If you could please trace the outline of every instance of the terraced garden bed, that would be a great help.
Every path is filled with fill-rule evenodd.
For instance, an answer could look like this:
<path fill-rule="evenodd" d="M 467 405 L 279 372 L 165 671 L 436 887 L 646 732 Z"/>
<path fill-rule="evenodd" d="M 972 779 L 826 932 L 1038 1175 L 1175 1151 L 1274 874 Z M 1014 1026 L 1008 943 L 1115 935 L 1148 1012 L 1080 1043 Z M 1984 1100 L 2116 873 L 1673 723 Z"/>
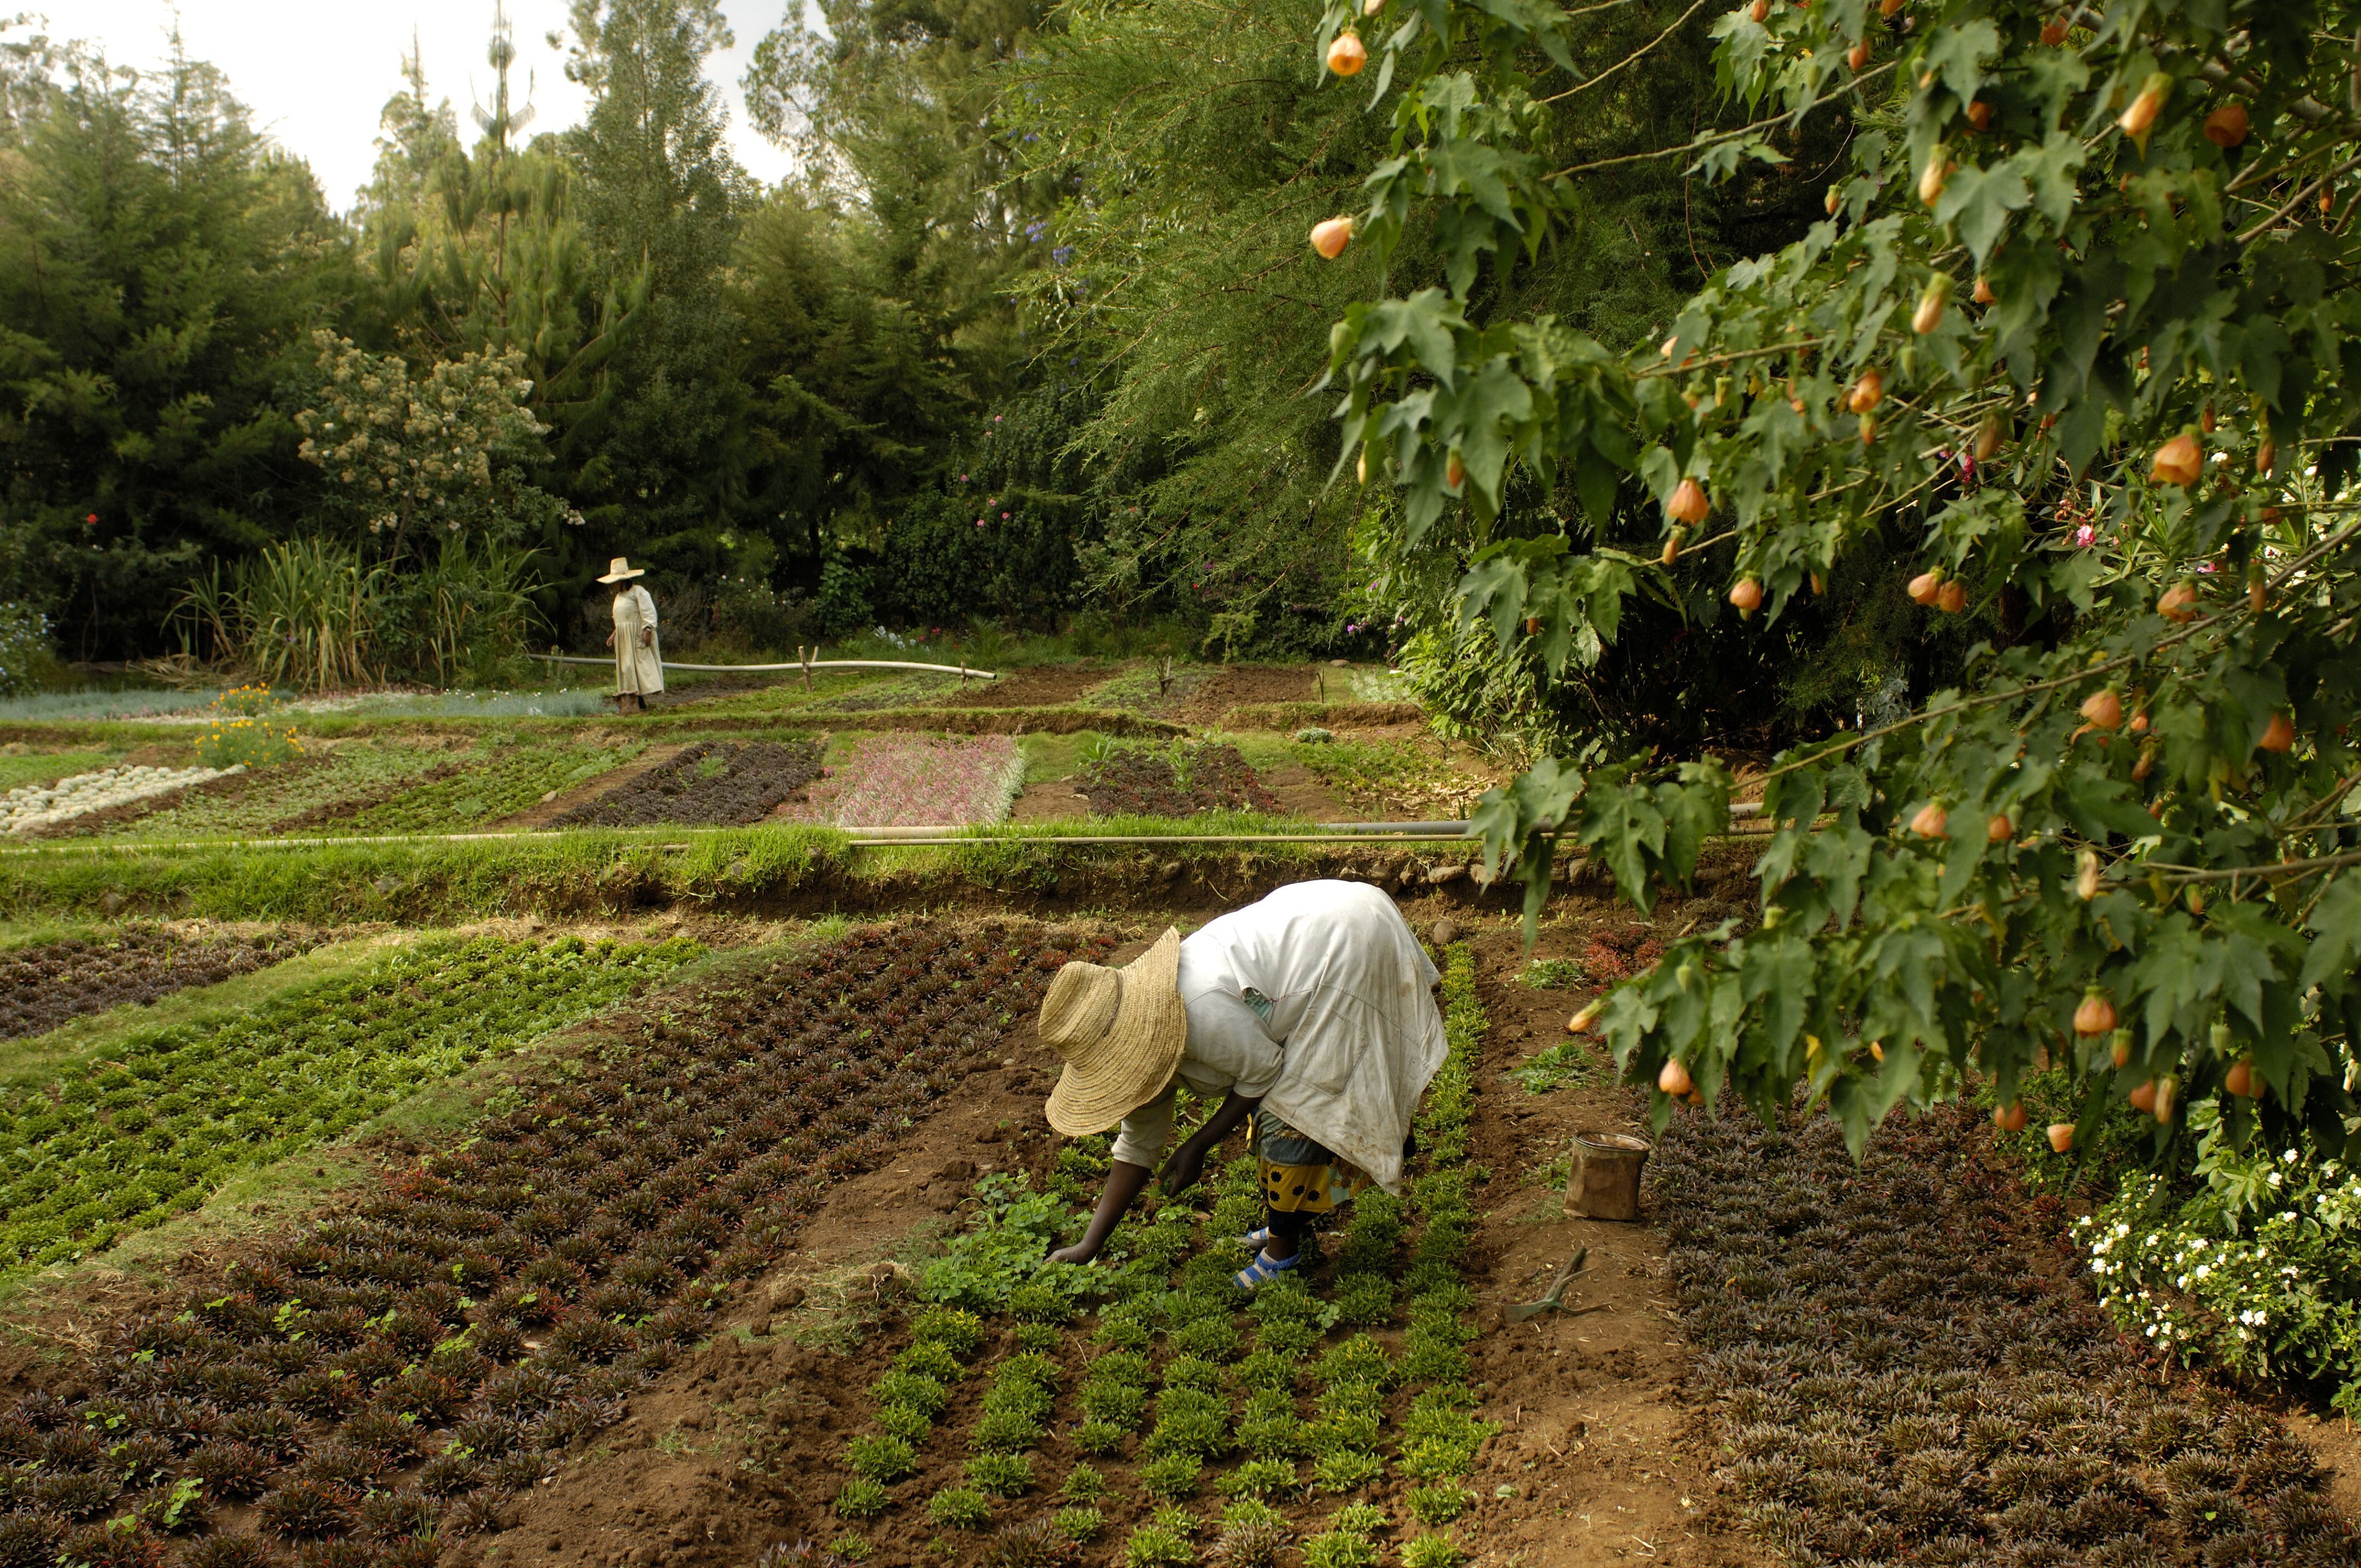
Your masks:
<path fill-rule="evenodd" d="M 2361 1541 L 2326 1497 L 2320 1462 L 2272 1416 L 2196 1378 L 2172 1376 L 2114 1331 L 2065 1264 L 2054 1201 L 2032 1199 L 1993 1153 L 1990 1128 L 1970 1110 L 1881 1125 L 1857 1168 L 1827 1117 L 1767 1130 L 1744 1114 L 1684 1117 L 1664 1147 L 1656 1198 L 1668 1214 L 1687 1330 L 1697 1346 L 1692 1392 L 1711 1413 L 1727 1483 L 1753 1534 L 1790 1562 L 1931 1564 L 2341 1564 L 2361 1560 Z"/>
<path fill-rule="evenodd" d="M 317 827 L 363 835 L 468 831 L 525 810 L 555 793 L 587 783 L 629 762 L 643 749 L 636 745 L 611 747 L 543 746 L 527 743 L 495 747 L 438 767 L 421 779 L 394 786 L 377 797 L 334 803 L 279 824 L 282 832 Z"/>
<path fill-rule="evenodd" d="M 673 824 L 695 826 L 747 826 L 767 817 L 783 804 L 798 796 L 821 772 L 818 749 L 809 741 L 705 741 L 684 748 L 676 756 L 554 819 L 553 826 L 625 827 Z"/>
<path fill-rule="evenodd" d="M 571 938 L 551 943 L 432 939 L 357 977 L 292 989 L 228 1019 L 148 1029 L 46 1088 L 0 1096 L 0 1268 L 73 1258 L 201 1205 L 226 1178 L 343 1135 L 423 1085 L 530 1041 L 666 973 L 698 951 L 686 941 L 651 945 L 588 944 Z"/>
<path fill-rule="evenodd" d="M 847 757 L 831 770 L 828 781 L 811 789 L 807 808 L 790 813 L 796 819 L 829 822 L 846 828 L 991 824 L 1004 819 L 1022 784 L 1025 763 L 1015 741 L 1005 735 L 962 737 L 885 733 L 861 736 Z"/>
<path fill-rule="evenodd" d="M 1103 956 L 1104 941 L 990 926 L 865 931 L 647 1016 L 550 1069 L 520 1107 L 394 1177 L 346 1214 L 303 1229 L 206 1278 L 165 1308 L 115 1323 L 89 1371 L 102 1388 L 84 1399 L 32 1395 L 0 1418 L 0 1562 L 182 1563 L 213 1568 L 286 1562 L 430 1565 L 453 1543 L 512 1519 L 516 1497 L 619 1417 L 620 1399 L 706 1335 L 737 1283 L 763 1271 L 834 1180 L 880 1161 L 916 1117 L 994 1047 L 1068 956 Z"/>
<path fill-rule="evenodd" d="M 1184 817 L 1214 810 L 1277 812 L 1279 805 L 1234 745 L 1177 742 L 1164 747 L 1121 745 L 1085 762 L 1076 789 L 1098 816 L 1134 815 Z"/>
<path fill-rule="evenodd" d="M 208 985 L 276 963 L 310 948 L 319 938 L 292 932 L 254 937 L 214 936 L 190 938 L 157 927 L 127 926 L 103 937 L 62 938 L 0 952 L 0 1039 L 41 1033 L 75 1018 L 128 1003 L 145 1003 L 190 987 Z"/>
<path fill-rule="evenodd" d="M 125 821 L 106 823 L 104 829 L 109 836 L 148 839 L 252 836 L 280 831 L 282 824 L 347 800 L 377 798 L 380 792 L 415 781 L 453 761 L 450 749 L 432 738 L 424 740 L 352 740 L 290 762 L 192 787 L 170 803 Z"/>
<path fill-rule="evenodd" d="M 1040 1266 L 1042 1253 L 1075 1234 L 1107 1164 L 1104 1136 L 1066 1145 L 1050 1191 L 1035 1193 L 1021 1178 L 986 1179 L 977 1224 L 915 1270 L 913 1308 L 870 1351 L 865 1420 L 833 1457 L 834 1499 L 823 1514 L 812 1497 L 781 1523 L 844 1556 L 1052 1563 L 1081 1555 L 1139 1565 L 1196 1562 L 1370 1565 L 1398 1548 L 1404 1564 L 1447 1568 L 1466 1556 L 1447 1528 L 1477 1500 L 1465 1485 L 1494 1428 L 1475 1419 L 1467 1315 L 1477 1303 L 1460 1267 L 1475 1229 L 1466 1157 L 1473 1064 L 1483 1027 L 1468 951 L 1452 953 L 1444 985 L 1452 1052 L 1419 1121 L 1425 1158 L 1406 1199 L 1367 1190 L 1328 1240 L 1333 1256 L 1263 1288 L 1248 1304 L 1229 1284 L 1248 1250 L 1234 1239 L 1260 1222 L 1254 1161 L 1246 1159 L 1123 1226 L 1094 1266 Z"/>

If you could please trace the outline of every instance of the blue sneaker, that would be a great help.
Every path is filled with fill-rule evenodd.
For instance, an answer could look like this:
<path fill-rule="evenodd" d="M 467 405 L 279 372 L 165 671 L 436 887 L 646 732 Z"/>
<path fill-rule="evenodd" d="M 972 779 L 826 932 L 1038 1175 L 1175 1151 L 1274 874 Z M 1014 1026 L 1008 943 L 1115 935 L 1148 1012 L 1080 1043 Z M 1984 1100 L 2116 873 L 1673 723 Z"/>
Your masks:
<path fill-rule="evenodd" d="M 1259 1251 L 1247 1266 L 1233 1277 L 1234 1288 L 1250 1294 L 1262 1284 L 1282 1274 L 1299 1268 L 1305 1255 L 1300 1246 L 1295 1254 L 1282 1260 L 1271 1258 L 1266 1251 Z"/>

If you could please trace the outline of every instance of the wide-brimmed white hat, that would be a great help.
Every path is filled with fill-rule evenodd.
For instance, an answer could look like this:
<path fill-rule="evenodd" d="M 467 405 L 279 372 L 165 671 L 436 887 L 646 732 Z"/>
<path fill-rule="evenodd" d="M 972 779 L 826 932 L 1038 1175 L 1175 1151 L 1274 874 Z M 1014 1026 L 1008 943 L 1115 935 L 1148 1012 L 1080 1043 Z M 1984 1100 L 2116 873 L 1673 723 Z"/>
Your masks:
<path fill-rule="evenodd" d="M 1119 970 L 1083 961 L 1068 962 L 1053 978 L 1041 1006 L 1038 1035 L 1064 1061 L 1064 1069 L 1046 1105 L 1047 1121 L 1060 1134 L 1073 1138 L 1104 1132 L 1157 1096 L 1172 1077 L 1185 1050 L 1188 1021 L 1176 981 L 1180 938 L 1176 928 L 1170 928 L 1144 953 Z"/>
<path fill-rule="evenodd" d="M 613 583 L 643 576 L 643 569 L 630 569 L 626 556 L 611 558 L 609 573 L 596 579 L 602 583 Z"/>

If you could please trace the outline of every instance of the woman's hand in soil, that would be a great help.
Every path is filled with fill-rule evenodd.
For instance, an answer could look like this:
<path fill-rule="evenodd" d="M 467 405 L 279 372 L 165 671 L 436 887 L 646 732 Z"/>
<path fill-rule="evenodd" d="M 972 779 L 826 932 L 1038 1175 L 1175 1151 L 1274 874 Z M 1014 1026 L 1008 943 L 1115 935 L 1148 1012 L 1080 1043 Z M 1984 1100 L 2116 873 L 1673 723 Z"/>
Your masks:
<path fill-rule="evenodd" d="M 1174 1196 L 1195 1185 L 1202 1174 L 1204 1157 L 1203 1150 L 1196 1146 L 1193 1139 L 1180 1149 L 1166 1162 L 1159 1178 L 1167 1197 Z"/>
<path fill-rule="evenodd" d="M 1049 1251 L 1046 1255 L 1044 1263 L 1064 1263 L 1075 1265 L 1087 1265 L 1094 1259 L 1099 1248 L 1086 1241 Z"/>
<path fill-rule="evenodd" d="M 1166 1195 L 1174 1196 L 1197 1184 L 1207 1154 L 1246 1119 L 1259 1103 L 1258 1098 L 1248 1099 L 1233 1092 L 1197 1132 L 1182 1145 L 1164 1165 L 1161 1179 Z"/>

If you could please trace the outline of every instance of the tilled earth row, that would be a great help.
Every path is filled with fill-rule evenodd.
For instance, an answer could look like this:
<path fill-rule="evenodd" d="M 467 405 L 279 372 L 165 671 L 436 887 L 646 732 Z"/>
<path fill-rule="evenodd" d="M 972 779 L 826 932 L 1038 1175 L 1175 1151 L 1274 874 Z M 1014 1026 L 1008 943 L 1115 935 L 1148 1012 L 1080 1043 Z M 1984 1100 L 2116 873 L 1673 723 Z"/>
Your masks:
<path fill-rule="evenodd" d="M 1747 1113 L 1684 1117 L 1667 1138 L 1658 1177 L 1694 1357 L 1692 1390 L 1709 1405 L 1729 1485 L 1752 1531 L 1789 1559 L 1804 1563 L 2036 1565 L 2346 1564 L 2361 1562 L 2361 1541 L 2323 1495 L 2318 1462 L 2273 1416 L 2144 1358 L 2101 1317 L 2050 1245 L 2055 1218 L 1992 1158 L 1989 1129 L 1960 1108 L 1880 1127 L 1857 1167 L 1827 1117 L 1767 1129 Z"/>
<path fill-rule="evenodd" d="M 761 820 L 821 774 L 818 749 L 808 741 L 701 742 L 686 748 L 675 757 L 557 817 L 554 826 L 624 827 L 671 824 L 699 826 L 746 826 Z"/>

